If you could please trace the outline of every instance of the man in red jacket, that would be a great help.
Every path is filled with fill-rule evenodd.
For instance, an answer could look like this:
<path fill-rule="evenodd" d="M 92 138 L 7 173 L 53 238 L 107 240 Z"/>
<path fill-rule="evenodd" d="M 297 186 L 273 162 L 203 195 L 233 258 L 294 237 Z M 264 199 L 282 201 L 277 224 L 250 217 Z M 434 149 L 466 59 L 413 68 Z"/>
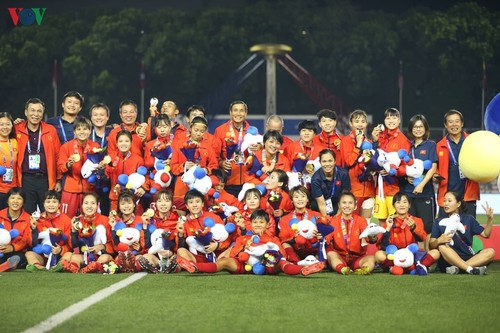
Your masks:
<path fill-rule="evenodd" d="M 18 182 L 26 193 L 25 210 L 30 214 L 37 209 L 37 204 L 41 211 L 44 211 L 43 201 L 46 190 L 52 190 L 61 191 L 61 180 L 62 176 L 58 174 L 57 167 L 58 152 L 61 146 L 56 129 L 52 126 L 42 121 L 45 108 L 44 102 L 37 98 L 30 98 L 25 105 L 25 110 L 26 120 L 16 125 L 16 129 L 18 145 L 17 174 L 19 178 Z"/>

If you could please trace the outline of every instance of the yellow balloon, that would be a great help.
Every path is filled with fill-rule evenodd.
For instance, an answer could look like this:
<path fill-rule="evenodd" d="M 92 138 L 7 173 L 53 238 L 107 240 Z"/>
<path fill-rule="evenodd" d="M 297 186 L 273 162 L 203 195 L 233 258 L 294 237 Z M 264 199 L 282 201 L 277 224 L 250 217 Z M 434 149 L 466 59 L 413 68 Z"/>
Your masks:
<path fill-rule="evenodd" d="M 464 140 L 459 157 L 459 165 L 462 172 L 468 179 L 478 182 L 489 182 L 494 180 L 500 175 L 500 137 L 492 132 L 483 130 L 472 133 Z"/>
<path fill-rule="evenodd" d="M 248 264 L 245 265 L 245 270 L 248 272 L 252 270 L 252 266 Z"/>
<path fill-rule="evenodd" d="M 123 231 L 122 230 L 118 230 L 116 233 L 117 236 L 120 237 L 123 235 Z"/>
<path fill-rule="evenodd" d="M 130 183 L 127 183 L 125 187 L 128 189 L 132 189 L 133 187 L 134 186 Z"/>

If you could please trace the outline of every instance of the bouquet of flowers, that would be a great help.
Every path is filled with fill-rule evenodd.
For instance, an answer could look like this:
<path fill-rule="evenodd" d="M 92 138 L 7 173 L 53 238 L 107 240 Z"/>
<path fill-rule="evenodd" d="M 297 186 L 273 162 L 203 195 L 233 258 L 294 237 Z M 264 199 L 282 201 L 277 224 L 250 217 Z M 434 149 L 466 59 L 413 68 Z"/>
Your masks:
<path fill-rule="evenodd" d="M 52 246 L 59 245 L 63 245 L 63 242 L 68 238 L 64 236 L 62 230 L 55 228 L 49 228 L 49 236 L 50 242 Z M 54 253 L 50 252 L 47 262 L 47 264 L 46 268 L 49 269 L 57 264 L 57 263 L 59 259 L 60 255 L 52 254 Z"/>
<path fill-rule="evenodd" d="M 294 160 L 293 158 L 292 168 L 293 172 L 298 172 L 302 173 L 305 168 L 308 161 L 308 154 L 301 153 L 297 153 L 295 156 Z"/>
<path fill-rule="evenodd" d="M 183 148 L 182 146 L 181 151 L 184 155 L 188 161 L 190 161 L 194 162 L 196 151 L 198 147 L 198 142 L 191 140 L 186 141 L 188 142 L 183 143 Z"/>
<path fill-rule="evenodd" d="M 81 171 L 83 178 L 87 179 L 88 182 L 94 185 L 96 189 L 105 189 L 108 184 L 108 179 L 106 176 L 104 167 L 101 169 L 97 167 L 102 160 L 107 164 L 111 162 L 111 157 L 108 155 L 106 155 L 107 147 L 100 148 L 94 147 L 91 152 L 86 152 L 87 159 L 83 165 Z"/>
<path fill-rule="evenodd" d="M 277 191 L 271 191 L 269 195 L 268 201 L 273 210 L 277 210 L 281 204 L 282 198 L 281 194 Z"/>
<path fill-rule="evenodd" d="M 230 137 L 226 137 L 225 141 L 226 153 L 226 162 L 229 162 L 233 160 L 233 157 L 235 153 L 238 148 L 238 145 L 234 138 Z M 231 174 L 231 170 L 225 172 L 229 175 Z"/>
<path fill-rule="evenodd" d="M 166 160 L 171 157 L 172 152 L 172 148 L 170 144 L 171 143 L 167 143 L 159 141 L 158 143 L 154 145 L 151 149 L 151 155 L 156 158 L 160 160 Z"/>
<path fill-rule="evenodd" d="M 93 224 L 88 226 L 80 228 L 80 240 L 84 245 L 80 248 L 84 255 L 84 261 L 86 265 L 90 262 L 96 261 L 97 257 L 96 257 L 94 252 L 90 252 L 89 249 L 97 245 L 106 243 L 106 231 L 104 226 L 100 225 L 96 226 Z"/>

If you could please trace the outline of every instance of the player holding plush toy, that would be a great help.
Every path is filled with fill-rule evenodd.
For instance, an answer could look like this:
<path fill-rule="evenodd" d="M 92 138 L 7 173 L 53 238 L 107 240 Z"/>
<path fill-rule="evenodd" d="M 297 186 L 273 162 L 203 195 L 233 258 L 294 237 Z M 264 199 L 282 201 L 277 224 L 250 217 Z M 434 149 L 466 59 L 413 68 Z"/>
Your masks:
<path fill-rule="evenodd" d="M 280 152 L 280 148 L 283 142 L 283 137 L 278 131 L 270 130 L 265 133 L 263 137 L 263 142 L 264 146 L 262 150 L 256 151 L 250 158 L 251 164 L 248 160 L 247 170 L 249 177 L 247 181 L 255 184 L 259 184 L 269 176 L 273 170 L 279 169 L 287 172 L 291 172 L 291 166 L 290 162 L 285 155 Z"/>
<path fill-rule="evenodd" d="M 379 247 L 381 249 L 375 253 L 375 259 L 384 269 L 388 269 L 394 265 L 393 261 L 388 259 L 385 250 L 389 244 L 395 245 L 398 249 L 405 248 L 413 243 L 424 241 L 427 236 L 422 219 L 409 214 L 410 205 L 410 198 L 408 194 L 401 192 L 397 192 L 393 198 L 393 205 L 396 211 L 396 215 L 390 215 L 386 220 L 384 226 L 387 230 L 382 236 Z M 434 249 L 429 251 L 417 264 L 423 271 L 427 272 L 428 268 L 440 257 L 440 252 Z"/>
<path fill-rule="evenodd" d="M 206 263 L 207 259 L 205 253 L 199 254 L 193 254 L 185 247 L 186 245 L 185 241 L 188 236 L 195 236 L 197 230 L 204 230 L 205 228 L 203 222 L 204 218 L 211 218 L 215 223 L 224 224 L 220 217 L 213 213 L 205 211 L 203 211 L 204 205 L 204 195 L 197 190 L 189 190 L 185 196 L 185 204 L 189 212 L 184 219 L 180 218 L 177 224 L 178 239 L 177 262 L 179 263 L 184 260 L 195 262 Z M 225 252 L 233 241 L 232 237 L 228 237 L 226 241 L 219 243 L 213 241 L 205 247 L 206 254 L 211 253 L 215 254 L 216 258 L 220 258 L 228 253 Z"/>
<path fill-rule="evenodd" d="M 401 148 L 408 152 L 410 148 L 410 142 L 399 128 L 400 124 L 400 114 L 398 110 L 394 108 L 388 108 L 384 114 L 384 122 L 385 128 L 380 125 L 375 127 L 372 132 L 373 139 L 374 143 L 373 147 L 381 149 L 387 153 L 398 152 Z M 383 222 L 387 217 L 395 212 L 394 208 L 392 205 L 392 196 L 398 192 L 399 192 L 399 185 L 397 181 L 393 184 L 385 182 L 382 184 L 377 184 L 377 188 L 382 185 L 384 194 L 386 211 L 376 212 L 380 222 Z M 382 176 L 386 176 L 387 172 L 381 169 L 380 173 Z"/>
<path fill-rule="evenodd" d="M 170 132 L 171 128 L 171 124 L 170 120 L 166 114 L 160 114 L 157 118 L 155 125 L 154 130 L 156 134 L 156 138 L 147 142 L 144 149 L 144 156 L 145 166 L 149 169 L 147 170 L 152 170 L 155 166 L 155 156 L 159 151 L 167 149 L 168 146 L 171 146 Z M 165 159 L 161 159 L 164 165 L 166 166 L 170 165 L 171 156 L 165 156 Z"/>
<path fill-rule="evenodd" d="M 308 203 L 309 191 L 303 186 L 297 186 L 291 189 L 290 194 L 294 207 L 294 210 L 280 219 L 279 226 L 279 237 L 282 243 L 283 248 L 287 254 L 287 260 L 296 263 L 308 255 L 315 255 L 319 252 L 317 247 L 313 248 L 312 244 L 315 240 L 317 243 L 317 238 L 308 241 L 304 244 L 299 244 L 295 241 L 298 234 L 297 230 L 293 230 L 289 224 L 291 220 L 295 218 L 299 220 L 310 220 L 314 217 L 318 218 L 322 216 L 319 213 L 307 208 Z M 321 235 L 315 235 L 321 238 Z"/>
<path fill-rule="evenodd" d="M 241 235 L 245 235 L 249 231 L 251 231 L 251 222 L 250 217 L 253 212 L 258 209 L 262 209 L 266 207 L 266 203 L 262 201 L 262 195 L 259 189 L 255 187 L 245 189 L 246 185 L 244 185 L 242 191 L 239 195 L 238 199 L 244 202 L 245 206 L 243 210 L 236 213 L 231 216 L 228 220 L 229 222 L 233 222 L 239 227 Z M 273 217 L 271 215 L 266 229 L 265 234 L 269 236 L 276 236 L 276 223 Z"/>
<path fill-rule="evenodd" d="M 94 255 L 97 261 L 87 261 L 87 265 L 84 268 L 80 269 L 81 266 L 85 265 L 84 254 L 67 252 L 63 255 L 59 263 L 53 269 L 53 271 L 68 271 L 74 273 L 80 273 L 103 272 L 103 265 L 113 260 L 110 254 L 114 252 L 112 244 L 112 239 L 111 230 L 108 221 L 108 217 L 102 215 L 97 212 L 98 204 L 98 195 L 92 192 L 83 194 L 82 198 L 81 209 L 82 215 L 72 218 L 71 243 L 72 247 L 80 250 L 86 247 L 86 243 L 82 240 L 85 235 L 85 231 L 94 229 L 100 226 L 104 227 L 106 238 L 106 244 L 97 244 L 87 249 L 87 253 Z"/>
<path fill-rule="evenodd" d="M 110 206 L 111 210 L 117 210 L 117 201 L 120 190 L 120 186 L 118 179 L 121 174 L 129 175 L 136 172 L 139 166 L 144 166 L 144 161 L 142 157 L 136 154 L 131 151 L 132 143 L 132 134 L 126 130 L 121 130 L 116 135 L 117 152 L 112 155 L 110 155 L 112 159 L 112 165 L 106 165 L 106 173 L 111 183 L 111 188 L 109 192 L 109 197 L 111 202 Z M 136 197 L 141 198 L 149 189 L 149 182 L 147 181 L 139 188 L 134 193 Z"/>
<path fill-rule="evenodd" d="M 137 271 L 136 266 L 136 259 L 132 251 L 133 250 L 140 253 L 144 250 L 144 243 L 145 236 L 143 232 L 139 241 L 130 245 L 130 249 L 123 251 L 119 247 L 120 241 L 115 228 L 116 223 L 123 222 L 127 228 L 134 228 L 138 225 L 143 224 L 143 220 L 142 216 L 136 215 L 136 204 L 134 196 L 130 190 L 125 189 L 120 192 L 118 199 L 118 211 L 111 211 L 109 217 L 108 222 L 112 232 L 114 251 L 118 253 L 117 257 L 115 258 L 115 262 L 122 272 L 133 272 Z"/>
<path fill-rule="evenodd" d="M 91 121 L 84 117 L 77 117 L 73 124 L 73 130 L 75 138 L 63 144 L 60 149 L 57 162 L 58 172 L 64 175 L 64 187 L 62 191 L 61 202 L 61 212 L 69 216 L 73 216 L 77 215 L 81 199 L 82 194 L 90 191 L 92 187 L 88 180 L 82 177 L 81 169 L 87 158 L 87 153 L 91 153 L 93 148 L 100 148 L 99 144 L 89 139 L 91 133 L 92 125 Z"/>
<path fill-rule="evenodd" d="M 261 200 L 261 205 L 266 205 L 266 211 L 278 221 L 283 216 L 294 209 L 293 204 L 288 193 L 288 176 L 285 171 L 278 169 L 273 170 L 265 182 L 266 191 Z"/>
<path fill-rule="evenodd" d="M 358 165 L 358 159 L 362 153 L 361 148 L 364 142 L 368 140 L 365 133 L 368 124 L 366 112 L 358 109 L 351 113 L 349 123 L 351 127 L 351 132 L 347 135 L 342 137 L 340 149 L 344 158 L 345 166 L 348 170 L 352 193 L 355 195 L 357 204 L 355 213 L 369 219 L 371 216 L 373 208 L 373 199 L 375 195 L 375 190 L 374 183 L 371 179 L 364 181 L 360 181 L 359 176 L 363 173 L 364 168 Z"/>
<path fill-rule="evenodd" d="M 39 233 L 50 228 L 58 229 L 66 240 L 62 240 L 62 244 L 52 244 L 52 254 L 55 255 L 61 256 L 68 252 L 72 251 L 70 244 L 71 232 L 71 219 L 65 214 L 60 212 L 61 200 L 61 194 L 53 190 L 49 190 L 44 197 L 44 206 L 45 212 L 41 213 L 38 219 L 37 217 L 32 215 L 30 220 L 30 224 L 32 232 L 32 247 L 36 246 L 38 243 L 38 237 Z M 44 256 L 32 251 L 27 251 L 26 254 L 27 264 L 26 269 L 31 272 L 43 271 L 47 260 Z"/>
<path fill-rule="evenodd" d="M 265 233 L 269 220 L 269 216 L 263 209 L 258 209 L 252 213 L 251 220 L 252 234 L 239 236 L 236 241 L 230 252 L 229 257 L 221 258 L 215 263 L 204 263 L 194 262 L 178 256 L 178 262 L 181 267 L 191 273 L 199 272 L 208 273 L 213 273 L 224 270 L 237 274 L 243 274 L 249 272 L 245 268 L 245 263 L 249 257 L 245 250 L 253 246 L 265 245 L 269 243 L 274 243 L 279 249 L 280 258 L 277 263 L 267 264 L 262 274 L 276 274 L 283 272 L 288 275 L 308 275 L 321 272 L 325 266 L 325 262 L 321 262 L 308 266 L 302 267 L 285 260 L 286 254 L 285 250 L 280 245 L 280 241 L 277 237 L 267 236 Z M 259 240 L 255 243 L 256 235 Z"/>
<path fill-rule="evenodd" d="M 214 169 L 211 176 L 212 182 L 212 187 L 215 192 L 209 191 L 206 196 L 206 208 L 212 207 L 221 204 L 219 203 L 224 203 L 229 206 L 233 206 L 239 209 L 243 209 L 244 204 L 231 194 L 224 189 L 225 184 L 227 180 L 227 174 L 223 170 L 219 169 Z M 213 194 L 218 193 L 215 195 Z"/>
<path fill-rule="evenodd" d="M 362 241 L 359 237 L 368 225 L 366 219 L 360 216 L 353 214 L 356 206 L 355 196 L 349 192 L 345 192 L 341 194 L 338 204 L 340 213 L 331 219 L 330 223 L 334 228 L 334 232 L 325 238 L 331 241 L 331 245 L 327 247 L 327 258 L 330 267 L 340 274 L 347 275 L 352 273 L 360 275 L 367 275 L 373 270 L 375 263 L 375 258 L 371 255 L 366 255 L 367 248 L 362 245 Z M 376 243 L 377 237 L 365 239 L 369 243 Z"/>
<path fill-rule="evenodd" d="M 178 265 L 177 267 L 176 256 L 173 254 L 177 251 L 178 245 L 177 225 L 179 218 L 179 216 L 176 211 L 172 209 L 173 205 L 173 196 L 170 190 L 161 190 L 155 194 L 155 200 L 153 205 L 154 215 L 151 219 L 154 226 L 158 229 L 162 229 L 166 234 L 170 236 L 168 239 L 173 243 L 170 249 L 163 249 L 155 253 L 151 253 L 151 250 L 141 256 L 137 256 L 137 261 L 144 270 L 154 273 L 161 271 L 165 273 L 169 273 L 177 271 Z M 152 245 L 151 240 L 151 233 L 148 227 L 144 229 L 145 249 L 151 249 Z"/>
<path fill-rule="evenodd" d="M 191 121 L 190 132 L 190 139 L 183 144 L 191 145 L 194 147 L 188 148 L 174 149 L 171 162 L 171 170 L 173 174 L 177 176 L 174 191 L 174 204 L 178 210 L 185 210 L 184 196 L 188 190 L 188 188 L 181 179 L 181 175 L 187 171 L 192 167 L 196 165 L 204 169 L 209 176 L 211 170 L 218 167 L 218 162 L 211 145 L 211 141 L 204 136 L 204 135 L 208 128 L 208 121 L 203 117 L 196 117 Z M 191 157 L 186 156 L 187 150 L 183 153 L 183 149 L 188 149 L 193 151 L 193 156 Z"/>
<path fill-rule="evenodd" d="M 466 206 L 464 199 L 457 192 L 449 191 L 444 195 L 444 212 L 449 216 L 456 214 L 460 214 L 460 221 L 465 228 L 465 234 L 457 233 L 453 235 L 449 233 L 445 233 L 446 227 L 439 224 L 441 219 L 436 220 L 433 226 L 430 242 L 430 248 L 439 250 L 443 258 L 438 262 L 438 266 L 442 272 L 450 274 L 457 274 L 464 271 L 470 274 L 477 275 L 482 275 L 486 273 L 487 268 L 486 266 L 494 260 L 495 252 L 494 248 L 486 248 L 476 253 L 472 248 L 473 235 L 479 235 L 485 238 L 489 238 L 491 234 L 494 215 L 494 210 L 487 204 L 482 206 L 487 216 L 487 220 L 486 227 L 482 227 L 472 215 L 464 214 Z M 453 245 L 449 244 L 453 239 Z"/>

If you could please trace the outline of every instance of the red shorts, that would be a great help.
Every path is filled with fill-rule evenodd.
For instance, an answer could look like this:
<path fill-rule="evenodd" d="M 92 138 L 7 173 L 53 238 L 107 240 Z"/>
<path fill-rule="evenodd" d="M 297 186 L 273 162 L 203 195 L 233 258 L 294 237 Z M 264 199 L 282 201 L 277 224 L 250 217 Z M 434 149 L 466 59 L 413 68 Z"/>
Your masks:
<path fill-rule="evenodd" d="M 82 195 L 81 193 L 69 193 L 71 192 L 62 191 L 61 200 L 61 212 L 67 215 L 71 218 L 77 215 L 78 212 L 80 207 Z"/>

